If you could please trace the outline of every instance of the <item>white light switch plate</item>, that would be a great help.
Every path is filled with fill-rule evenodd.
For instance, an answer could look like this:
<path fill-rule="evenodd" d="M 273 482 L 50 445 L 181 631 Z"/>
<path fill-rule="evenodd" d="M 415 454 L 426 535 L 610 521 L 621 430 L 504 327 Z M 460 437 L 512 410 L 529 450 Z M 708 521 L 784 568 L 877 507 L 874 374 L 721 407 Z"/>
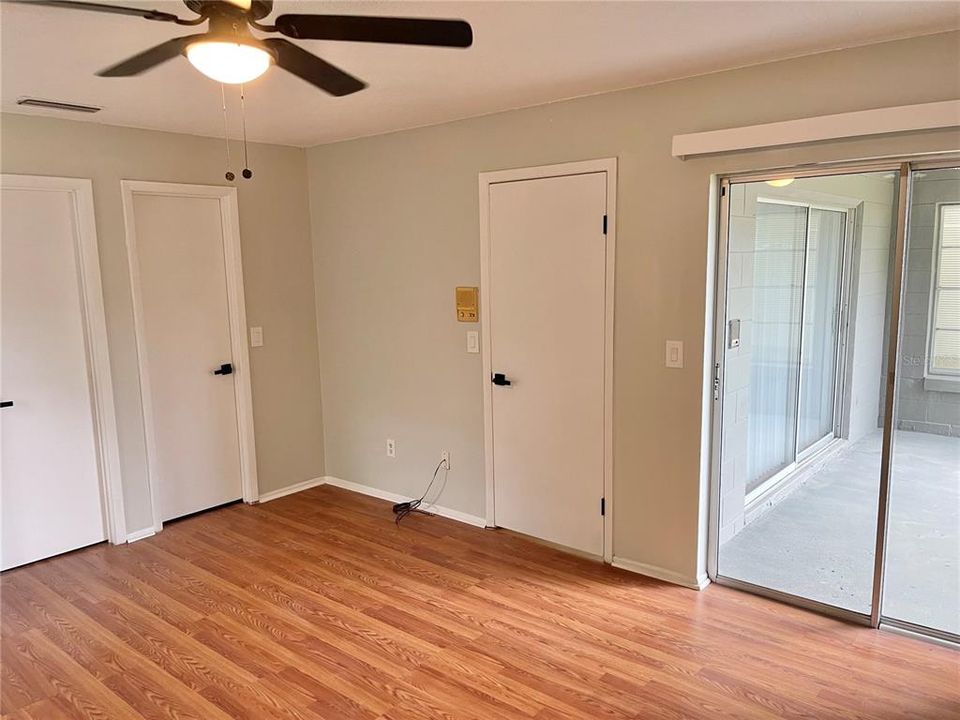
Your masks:
<path fill-rule="evenodd" d="M 669 368 L 683 368 L 683 341 L 667 340 L 665 354 L 665 365 Z"/>
<path fill-rule="evenodd" d="M 249 328 L 250 336 L 250 347 L 263 347 L 263 332 L 262 327 L 258 326 Z"/>
<path fill-rule="evenodd" d="M 466 349 L 468 353 L 479 353 L 480 350 L 479 345 L 479 335 L 478 331 L 467 331 L 466 336 Z"/>

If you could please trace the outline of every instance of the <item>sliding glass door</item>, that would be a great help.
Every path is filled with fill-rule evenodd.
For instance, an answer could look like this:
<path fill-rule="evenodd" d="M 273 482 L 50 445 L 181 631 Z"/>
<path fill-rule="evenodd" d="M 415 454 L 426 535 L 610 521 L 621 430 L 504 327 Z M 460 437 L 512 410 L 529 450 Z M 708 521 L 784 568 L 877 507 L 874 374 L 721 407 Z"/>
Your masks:
<path fill-rule="evenodd" d="M 879 460 L 885 326 L 889 317 L 889 268 L 896 197 L 896 179 L 886 172 L 799 178 L 791 181 L 730 182 L 727 188 L 726 246 L 724 252 L 723 323 L 718 323 L 719 383 L 717 398 L 721 405 L 717 574 L 726 581 L 868 617 L 871 611 L 880 473 Z"/>
<path fill-rule="evenodd" d="M 909 163 L 791 178 L 733 178 L 723 182 L 715 355 L 714 496 L 710 573 L 716 581 L 875 625 L 888 624 L 960 643 L 960 164 L 928 163 L 920 168 Z"/>
<path fill-rule="evenodd" d="M 755 206 L 755 230 L 742 229 L 745 236 L 741 240 L 746 251 L 738 257 L 741 287 L 751 293 L 750 314 L 736 313 L 729 321 L 750 330 L 749 390 L 749 412 L 747 422 L 747 491 L 751 492 L 795 461 L 797 417 L 805 255 L 809 210 L 802 206 L 762 201 L 758 199 Z M 742 274 L 744 264 L 747 268 L 748 279 L 744 281 Z"/>
<path fill-rule="evenodd" d="M 847 223 L 847 213 L 811 207 L 808 229 L 804 284 L 803 325 L 800 367 L 800 391 L 797 451 L 798 457 L 819 446 L 820 442 L 834 438 L 838 382 L 837 376 L 840 347 L 839 325 L 841 305 L 841 278 L 843 274 L 845 228 Z"/>
<path fill-rule="evenodd" d="M 735 298 L 727 327 L 744 328 L 749 322 L 749 413 L 747 421 L 747 446 L 746 491 L 754 495 L 775 485 L 806 454 L 834 437 L 838 382 L 839 326 L 847 212 L 821 208 L 794 201 L 756 196 L 753 223 L 739 223 L 736 255 L 738 293 L 750 295 L 748 316 L 745 297 Z M 731 191 L 743 199 L 763 189 L 735 185 Z M 745 356 L 748 349 L 737 340 L 737 357 Z"/>
<path fill-rule="evenodd" d="M 960 167 L 913 172 L 904 275 L 904 298 L 899 337 L 899 363 L 894 416 L 882 613 L 886 621 L 944 637 L 960 637 Z"/>

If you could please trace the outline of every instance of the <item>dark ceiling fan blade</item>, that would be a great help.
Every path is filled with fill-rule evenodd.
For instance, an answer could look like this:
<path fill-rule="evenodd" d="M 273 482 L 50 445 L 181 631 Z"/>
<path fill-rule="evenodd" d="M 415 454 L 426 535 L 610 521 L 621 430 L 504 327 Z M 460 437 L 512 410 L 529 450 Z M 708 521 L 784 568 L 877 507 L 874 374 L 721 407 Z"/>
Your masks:
<path fill-rule="evenodd" d="M 175 57 L 183 52 L 189 44 L 199 38 L 205 37 L 205 34 L 196 34 L 183 37 L 171 39 L 98 72 L 97 75 L 103 77 L 123 77 L 137 75 Z"/>
<path fill-rule="evenodd" d="M 275 53 L 278 66 L 336 97 L 348 95 L 363 89 L 367 84 L 333 65 L 306 51 L 285 39 L 271 38 L 262 42 Z"/>
<path fill-rule="evenodd" d="M 329 15 L 286 14 L 276 17 L 275 26 L 279 32 L 292 38 L 419 45 L 466 48 L 472 45 L 473 35 L 471 26 L 463 20 L 361 16 Z"/>
<path fill-rule="evenodd" d="M 150 20 L 185 23 L 180 18 L 173 14 L 155 10 L 135 8 L 89 2 L 83 2 L 68 0 L 6 0 L 11 3 L 38 6 L 44 6 L 124 15 L 137 16 Z"/>

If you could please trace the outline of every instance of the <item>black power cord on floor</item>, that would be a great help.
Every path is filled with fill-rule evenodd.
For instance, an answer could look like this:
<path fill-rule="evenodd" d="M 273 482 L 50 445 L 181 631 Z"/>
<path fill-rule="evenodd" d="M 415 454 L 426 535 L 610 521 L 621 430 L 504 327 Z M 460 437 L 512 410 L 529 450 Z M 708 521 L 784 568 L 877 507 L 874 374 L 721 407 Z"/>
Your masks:
<path fill-rule="evenodd" d="M 433 505 L 439 498 L 445 487 L 449 471 L 447 460 L 443 459 L 438 464 L 435 469 L 431 480 L 423 494 L 417 499 L 395 504 L 392 509 L 396 516 L 395 520 L 398 526 L 403 519 L 412 512 L 423 512 L 425 511 L 419 510 L 437 479 L 441 467 L 445 469 L 443 481 L 439 490 L 433 500 L 429 503 L 428 507 Z"/>

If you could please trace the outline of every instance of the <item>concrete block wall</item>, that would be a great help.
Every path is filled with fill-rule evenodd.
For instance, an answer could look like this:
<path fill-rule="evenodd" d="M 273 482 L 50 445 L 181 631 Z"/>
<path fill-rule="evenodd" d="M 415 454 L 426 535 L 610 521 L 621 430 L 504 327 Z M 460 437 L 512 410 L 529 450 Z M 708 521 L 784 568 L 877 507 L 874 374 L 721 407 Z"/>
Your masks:
<path fill-rule="evenodd" d="M 886 328 L 888 320 L 890 291 L 890 268 L 896 208 L 896 190 L 893 177 L 871 174 L 849 178 L 848 190 L 862 199 L 859 208 L 858 231 L 854 240 L 854 276 L 851 281 L 848 365 L 845 405 L 847 418 L 844 436 L 849 442 L 855 442 L 882 426 L 882 413 L 886 351 Z"/>
<path fill-rule="evenodd" d="M 960 380 L 957 381 L 957 393 L 931 389 L 924 379 L 929 344 L 928 339 L 936 225 L 937 204 L 944 202 L 960 202 L 960 170 L 928 171 L 914 177 L 906 263 L 901 336 L 897 415 L 897 429 L 960 437 Z"/>
<path fill-rule="evenodd" d="M 727 273 L 726 319 L 735 318 L 740 320 L 740 347 L 724 350 L 723 426 L 721 448 L 720 521 L 719 540 L 721 545 L 737 534 L 743 527 L 747 476 L 748 422 L 750 405 L 751 351 L 754 269 L 754 249 L 756 233 L 755 204 L 755 192 L 750 211 L 747 211 L 747 185 L 731 185 L 729 205 L 730 210 Z"/>

